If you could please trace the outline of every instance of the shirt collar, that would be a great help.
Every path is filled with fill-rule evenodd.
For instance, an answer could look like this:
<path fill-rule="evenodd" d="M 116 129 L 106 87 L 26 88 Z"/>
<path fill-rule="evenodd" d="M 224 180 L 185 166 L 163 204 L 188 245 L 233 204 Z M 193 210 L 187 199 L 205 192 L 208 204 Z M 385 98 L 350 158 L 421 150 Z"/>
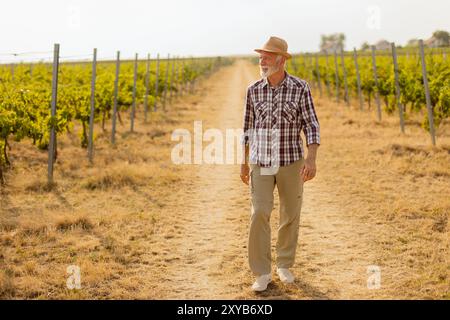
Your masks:
<path fill-rule="evenodd" d="M 285 77 L 282 81 L 277 88 L 284 87 L 288 87 L 292 85 L 291 77 L 289 73 L 286 70 L 285 72 Z M 267 77 L 265 77 L 264 79 L 263 77 L 262 87 L 269 86 L 271 85 L 269 83 Z"/>

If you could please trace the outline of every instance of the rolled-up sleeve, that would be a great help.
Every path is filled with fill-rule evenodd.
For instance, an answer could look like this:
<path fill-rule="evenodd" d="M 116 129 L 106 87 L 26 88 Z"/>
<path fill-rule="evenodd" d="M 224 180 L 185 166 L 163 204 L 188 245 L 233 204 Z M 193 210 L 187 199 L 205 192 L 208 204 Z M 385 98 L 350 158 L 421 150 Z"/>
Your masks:
<path fill-rule="evenodd" d="M 300 100 L 300 109 L 302 118 L 301 122 L 303 131 L 306 138 L 306 142 L 307 146 L 311 144 L 320 144 L 320 127 L 318 119 L 315 110 L 314 104 L 309 85 L 307 83 Z"/>
<path fill-rule="evenodd" d="M 243 126 L 243 135 L 241 140 L 241 144 L 244 145 L 248 145 L 249 143 L 249 137 L 251 134 L 251 132 L 254 127 L 254 110 L 251 95 L 250 87 L 247 88 L 246 96 L 245 100 L 246 100 L 244 113 Z"/>

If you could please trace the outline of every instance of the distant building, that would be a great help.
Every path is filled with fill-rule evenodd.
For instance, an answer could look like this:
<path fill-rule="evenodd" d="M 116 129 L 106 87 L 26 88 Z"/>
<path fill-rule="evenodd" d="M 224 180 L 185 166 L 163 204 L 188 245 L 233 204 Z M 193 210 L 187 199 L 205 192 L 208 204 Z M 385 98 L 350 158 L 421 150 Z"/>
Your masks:
<path fill-rule="evenodd" d="M 390 50 L 391 48 L 391 43 L 386 40 L 379 40 L 375 45 L 376 50 Z"/>
<path fill-rule="evenodd" d="M 446 44 L 443 39 L 439 39 L 434 36 L 432 36 L 432 37 L 424 41 L 424 45 L 430 48 L 436 48 L 445 46 Z"/>

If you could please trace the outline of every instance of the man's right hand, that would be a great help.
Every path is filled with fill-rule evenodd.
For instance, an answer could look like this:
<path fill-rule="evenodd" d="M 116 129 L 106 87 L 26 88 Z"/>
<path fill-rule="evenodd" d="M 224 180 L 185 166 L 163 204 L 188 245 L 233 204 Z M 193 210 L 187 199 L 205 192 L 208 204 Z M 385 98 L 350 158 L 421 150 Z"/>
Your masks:
<path fill-rule="evenodd" d="M 250 169 L 248 164 L 241 164 L 241 171 L 240 175 L 242 182 L 246 184 L 247 186 L 249 183 L 249 175 Z"/>

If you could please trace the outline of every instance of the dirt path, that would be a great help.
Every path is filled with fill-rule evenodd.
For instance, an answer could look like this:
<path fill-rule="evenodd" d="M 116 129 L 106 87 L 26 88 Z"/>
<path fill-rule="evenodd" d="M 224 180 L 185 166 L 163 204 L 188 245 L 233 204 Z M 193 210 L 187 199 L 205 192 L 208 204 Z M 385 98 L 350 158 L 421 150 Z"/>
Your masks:
<path fill-rule="evenodd" d="M 166 293 L 169 298 L 230 298 L 241 292 L 246 242 L 246 236 L 243 229 L 247 222 L 247 197 L 245 188 L 238 183 L 237 165 L 213 165 L 204 164 L 184 166 L 182 176 L 191 177 L 190 191 L 180 202 L 180 215 L 183 220 L 183 232 L 172 245 L 177 250 L 172 254 L 181 260 L 169 266 L 168 273 L 172 286 Z M 254 74 L 250 72 L 248 63 L 240 61 L 235 65 L 212 76 L 204 90 L 208 94 L 199 102 L 198 109 L 203 111 L 196 117 L 196 121 L 202 121 L 203 131 L 214 127 L 224 133 L 226 129 L 239 129 L 241 118 L 241 107 L 245 92 L 245 88 L 254 78 Z"/>

